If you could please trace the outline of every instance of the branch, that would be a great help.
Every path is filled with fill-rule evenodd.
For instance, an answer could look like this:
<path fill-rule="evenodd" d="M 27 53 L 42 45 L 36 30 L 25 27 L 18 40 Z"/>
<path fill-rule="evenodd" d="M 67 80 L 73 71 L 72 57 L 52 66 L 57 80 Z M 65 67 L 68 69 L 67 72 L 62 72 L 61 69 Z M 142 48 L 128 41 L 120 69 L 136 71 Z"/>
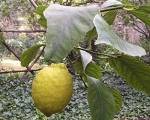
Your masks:
<path fill-rule="evenodd" d="M 33 0 L 29 0 L 29 1 L 35 9 L 36 8 L 39 6 L 34 2 L 36 1 Z"/>
<path fill-rule="evenodd" d="M 26 69 L 24 70 L 18 70 L 6 71 L 0 71 L 0 75 L 1 74 L 14 73 L 23 72 L 28 72 L 28 70 Z M 38 69 L 33 69 L 29 71 L 31 72 L 38 71 L 42 69 L 40 68 Z"/>
<path fill-rule="evenodd" d="M 0 30 L 0 32 L 7 32 L 5 33 L 11 32 L 24 33 L 36 33 L 37 32 L 46 33 L 46 30 Z"/>
<path fill-rule="evenodd" d="M 34 65 L 39 59 L 43 53 L 46 46 L 44 46 L 39 54 L 29 67 L 30 68 L 32 68 Z"/>
<path fill-rule="evenodd" d="M 42 54 L 43 54 L 45 47 L 45 45 L 39 54 L 33 62 L 32 62 L 30 66 L 27 67 L 31 70 L 34 65 L 39 59 Z M 27 74 L 28 71 L 27 70 L 25 74 Z"/>
<path fill-rule="evenodd" d="M 8 50 L 9 51 L 20 61 L 20 59 L 18 55 L 4 42 L 1 42 Z M 26 67 L 29 72 L 31 72 L 32 75 L 34 75 L 34 74 L 33 70 L 32 72 L 30 68 Z"/>

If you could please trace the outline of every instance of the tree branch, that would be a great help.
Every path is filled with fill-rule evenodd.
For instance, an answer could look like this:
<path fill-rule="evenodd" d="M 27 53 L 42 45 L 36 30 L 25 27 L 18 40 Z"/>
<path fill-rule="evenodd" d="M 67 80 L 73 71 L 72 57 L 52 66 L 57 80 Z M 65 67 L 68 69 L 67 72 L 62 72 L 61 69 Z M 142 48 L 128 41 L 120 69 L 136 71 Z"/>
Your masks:
<path fill-rule="evenodd" d="M 7 49 L 9 51 L 20 61 L 20 57 L 8 46 L 5 42 L 1 42 Z M 31 70 L 29 67 L 26 67 L 29 72 L 31 72 L 32 75 L 34 75 L 34 72 L 32 71 Z"/>
<path fill-rule="evenodd" d="M 33 0 L 29 0 L 29 1 L 35 9 L 36 8 L 39 6 L 34 2 L 36 1 Z"/>
<path fill-rule="evenodd" d="M 42 32 L 40 33 L 46 33 L 46 30 L 0 30 L 0 32 L 6 32 L 6 33 L 10 32 L 23 33 L 35 33 L 40 32 L 38 33 Z"/>
<path fill-rule="evenodd" d="M 1 74 L 14 73 L 23 72 L 28 72 L 28 70 L 26 69 L 24 70 L 18 70 L 6 71 L 0 71 L 0 75 Z M 38 69 L 31 69 L 30 72 L 38 71 L 42 69 L 40 68 Z"/>

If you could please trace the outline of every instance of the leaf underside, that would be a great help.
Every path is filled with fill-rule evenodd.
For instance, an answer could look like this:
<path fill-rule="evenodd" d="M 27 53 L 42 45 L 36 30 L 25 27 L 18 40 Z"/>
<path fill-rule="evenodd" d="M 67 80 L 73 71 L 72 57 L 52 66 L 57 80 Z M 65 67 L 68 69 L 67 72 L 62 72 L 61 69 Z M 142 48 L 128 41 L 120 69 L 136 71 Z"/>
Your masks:
<path fill-rule="evenodd" d="M 120 76 L 124 78 L 127 82 L 129 84 L 138 90 L 143 91 L 149 95 L 150 95 L 150 66 L 147 65 L 142 62 L 138 59 L 130 56 L 122 55 L 123 56 L 118 56 L 120 57 L 110 59 L 109 62 L 112 68 L 114 68 Z"/>

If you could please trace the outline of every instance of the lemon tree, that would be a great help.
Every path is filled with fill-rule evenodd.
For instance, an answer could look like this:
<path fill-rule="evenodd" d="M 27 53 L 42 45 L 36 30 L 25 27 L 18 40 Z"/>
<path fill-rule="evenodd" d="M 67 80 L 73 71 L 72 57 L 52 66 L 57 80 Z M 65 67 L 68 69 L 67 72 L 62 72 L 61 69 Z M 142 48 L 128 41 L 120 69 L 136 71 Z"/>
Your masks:
<path fill-rule="evenodd" d="M 129 14 L 135 17 L 145 24 L 145 25 L 150 26 L 150 5 L 138 6 L 131 3 L 127 0 L 123 0 L 123 2 L 116 0 L 106 0 L 101 6 L 98 4 L 83 6 L 68 6 L 56 4 L 51 4 L 48 6 L 40 6 L 36 8 L 35 13 L 39 15 L 39 24 L 44 27 L 47 27 L 46 36 L 46 43 L 41 45 L 35 45 L 24 52 L 21 57 L 21 64 L 29 70 L 32 74 L 34 72 L 29 69 L 33 67 L 32 61 L 36 62 L 41 56 L 37 56 L 39 50 L 43 45 L 44 55 L 44 60 L 50 65 L 47 67 L 45 67 L 36 74 L 34 79 L 32 83 L 32 97 L 36 107 L 47 116 L 50 116 L 55 113 L 61 112 L 66 107 L 70 100 L 72 95 L 73 89 L 73 81 L 71 75 L 68 71 L 67 66 L 63 63 L 68 63 L 75 70 L 75 74 L 80 75 L 84 83 L 87 88 L 88 93 L 87 97 L 91 114 L 93 120 L 112 120 L 117 112 L 121 109 L 122 103 L 122 97 L 120 93 L 117 89 L 111 87 L 101 81 L 103 70 L 97 61 L 103 61 L 117 72 L 120 76 L 124 78 L 127 83 L 136 89 L 141 91 L 150 96 L 150 66 L 146 64 L 142 61 L 140 57 L 146 55 L 145 50 L 141 47 L 137 45 L 132 44 L 125 41 L 115 33 L 110 25 L 112 25 L 118 13 L 119 8 L 124 12 Z M 101 53 L 101 51 L 94 51 L 93 47 L 101 45 L 99 44 L 104 44 L 112 48 L 112 51 L 109 53 Z M 3 41 L 1 36 L 1 40 L 0 43 L 8 48 L 4 41 Z M 79 44 L 86 40 L 88 46 Z M 72 58 L 70 59 L 71 54 Z M 20 59 L 19 57 L 16 58 Z"/>

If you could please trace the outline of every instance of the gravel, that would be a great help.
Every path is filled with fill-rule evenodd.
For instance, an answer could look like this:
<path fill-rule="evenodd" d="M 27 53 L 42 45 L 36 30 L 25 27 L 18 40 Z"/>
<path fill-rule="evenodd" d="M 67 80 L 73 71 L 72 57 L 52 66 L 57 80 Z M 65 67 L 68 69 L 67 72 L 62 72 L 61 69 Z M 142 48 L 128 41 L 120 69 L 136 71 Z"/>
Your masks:
<path fill-rule="evenodd" d="M 20 80 L 20 76 L 21 75 L 17 74 L 15 75 L 1 75 L 0 78 L 0 120 L 68 120 L 66 119 L 73 120 L 89 120 L 91 119 L 89 110 L 87 100 L 86 98 L 87 94 L 86 90 L 81 80 L 76 75 L 74 78 L 74 91 L 72 99 L 70 103 L 65 109 L 62 113 L 56 114 L 48 118 L 46 117 L 36 109 L 33 103 L 31 96 L 31 83 L 32 77 L 28 76 L 27 76 Z M 128 120 L 139 120 L 136 118 L 144 118 L 144 120 L 150 120 L 150 97 L 145 96 L 144 94 L 133 89 L 129 87 L 124 83 L 120 77 L 116 76 L 112 76 L 112 74 L 105 74 L 103 78 L 103 81 L 108 84 L 116 88 L 118 88 L 123 96 L 124 105 L 122 109 L 119 114 L 115 116 L 115 120 L 120 120 L 121 118 L 125 118 Z M 126 119 L 121 119 L 124 120 Z"/>

